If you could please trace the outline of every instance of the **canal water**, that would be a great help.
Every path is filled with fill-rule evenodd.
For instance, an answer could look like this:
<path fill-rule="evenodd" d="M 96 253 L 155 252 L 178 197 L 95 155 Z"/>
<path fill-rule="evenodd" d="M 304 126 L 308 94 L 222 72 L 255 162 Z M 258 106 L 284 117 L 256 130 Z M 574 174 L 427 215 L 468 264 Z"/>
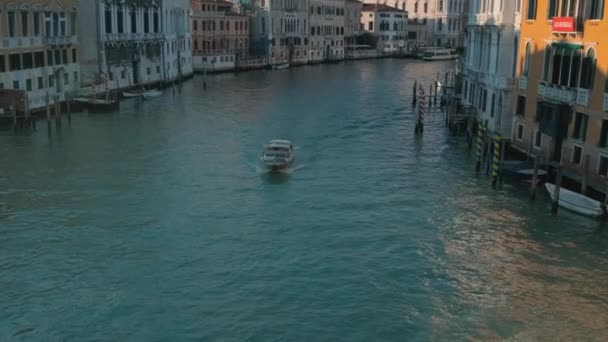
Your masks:
<path fill-rule="evenodd" d="M 78 114 L 49 136 L 43 121 L 32 135 L 0 132 L 0 340 L 147 341 L 323 341 L 556 340 L 604 340 L 608 333 L 608 230 L 598 222 L 564 212 L 553 218 L 544 191 L 536 203 L 527 201 L 527 186 L 507 181 L 504 191 L 493 191 L 487 176 L 475 177 L 473 157 L 462 138 L 447 136 L 442 115 L 428 115 L 423 138 L 414 138 L 414 118 L 410 106 L 413 80 L 425 83 L 453 65 L 400 60 L 377 60 L 269 71 L 207 76 L 207 91 L 200 76 L 183 85 L 181 96 L 166 90 L 163 96 L 143 102 L 124 101 L 121 112 L 109 115 Z M 271 138 L 290 138 L 297 146 L 297 166 L 286 176 L 267 175 L 256 163 L 263 144 Z"/>

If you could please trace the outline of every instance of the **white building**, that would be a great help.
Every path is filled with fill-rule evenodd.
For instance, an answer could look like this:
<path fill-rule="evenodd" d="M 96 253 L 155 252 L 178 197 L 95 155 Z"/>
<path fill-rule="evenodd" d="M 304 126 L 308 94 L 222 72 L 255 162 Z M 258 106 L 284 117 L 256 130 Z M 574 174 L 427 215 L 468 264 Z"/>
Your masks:
<path fill-rule="evenodd" d="M 407 47 L 408 15 L 406 11 L 385 5 L 377 4 L 363 4 L 361 14 L 361 22 L 364 30 L 373 34 L 377 39 L 377 48 L 385 54 L 389 54 L 401 52 L 405 52 Z"/>
<path fill-rule="evenodd" d="M 190 4 L 189 0 L 145 0 L 135 1 L 113 0 L 91 0 L 80 2 L 79 13 L 90 20 L 80 20 L 79 31 L 81 38 L 81 63 L 82 81 L 89 83 L 95 82 L 100 83 L 106 82 L 113 89 L 160 82 L 169 82 L 175 80 L 180 73 L 184 76 L 192 73 L 189 12 Z"/>
<path fill-rule="evenodd" d="M 76 27 L 79 13 L 77 11 L 78 2 L 74 0 L 66 0 L 41 3 L 33 0 L 23 0 L 19 1 L 0 1 L 0 21 L 3 25 L 0 29 L 0 88 L 23 90 L 27 94 L 29 110 L 36 110 L 46 107 L 47 102 L 52 105 L 74 95 L 79 88 L 80 78 L 78 60 L 79 45 Z"/>
<path fill-rule="evenodd" d="M 499 132 L 505 137 L 510 137 L 513 107 L 513 90 L 520 20 L 520 16 L 516 12 L 516 1 L 500 1 L 472 0 L 469 16 L 468 27 L 468 33 L 465 39 L 465 48 L 463 89 L 462 96 L 463 104 L 472 106 L 476 108 L 478 118 L 484 122 L 489 130 Z"/>
<path fill-rule="evenodd" d="M 311 62 L 320 62 L 326 60 L 340 60 L 344 58 L 345 10 L 345 0 L 310 0 L 310 37 L 309 58 Z"/>
<path fill-rule="evenodd" d="M 308 30 L 309 24 L 308 11 L 308 0 L 254 0 L 252 4 L 252 16 L 250 30 L 253 55 L 268 57 L 273 64 L 282 63 L 303 64 L 308 62 Z"/>
<path fill-rule="evenodd" d="M 460 47 L 463 43 L 463 35 L 466 22 L 466 13 L 467 5 L 470 0 L 366 0 L 363 2 L 373 4 L 378 3 L 383 4 L 407 11 L 410 19 L 417 25 L 423 24 L 426 25 L 426 31 L 423 36 L 428 46 L 443 46 Z M 417 41 L 422 42 L 421 37 L 417 35 Z M 422 32 L 417 29 L 416 32 Z"/>

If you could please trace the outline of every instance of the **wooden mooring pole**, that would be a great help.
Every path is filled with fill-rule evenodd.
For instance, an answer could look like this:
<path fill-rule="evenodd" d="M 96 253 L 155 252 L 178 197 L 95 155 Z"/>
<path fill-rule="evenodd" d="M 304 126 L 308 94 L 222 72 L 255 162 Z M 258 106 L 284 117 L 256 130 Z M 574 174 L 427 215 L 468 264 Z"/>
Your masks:
<path fill-rule="evenodd" d="M 498 181 L 500 169 L 500 163 L 501 141 L 501 137 L 499 133 L 496 133 L 494 140 L 494 146 L 492 164 L 492 185 L 493 189 L 497 188 Z"/>
<path fill-rule="evenodd" d="M 531 184 L 530 195 L 530 200 L 534 201 L 536 198 L 537 191 L 538 187 L 537 188 L 538 181 L 539 161 L 540 156 L 534 156 L 533 165 L 533 175 Z"/>
<path fill-rule="evenodd" d="M 476 168 L 476 173 L 479 175 L 481 166 L 483 149 L 483 142 L 484 126 L 482 122 L 479 122 L 478 126 L 477 135 L 477 153 Z"/>
<path fill-rule="evenodd" d="M 506 146 L 506 141 L 503 139 L 501 142 L 500 160 L 500 164 L 499 169 L 500 169 L 499 174 L 499 179 L 498 183 L 499 185 L 499 189 L 503 190 L 504 166 L 504 162 Z"/>
<path fill-rule="evenodd" d="M 589 155 L 585 155 L 583 161 L 583 173 L 581 183 L 581 193 L 583 196 L 586 195 L 588 184 L 589 164 Z"/>
<path fill-rule="evenodd" d="M 559 202 L 560 196 L 560 190 L 562 181 L 562 177 L 563 169 L 561 165 L 559 165 L 557 169 L 556 181 L 553 198 L 552 207 L 552 214 L 555 215 L 558 213 Z"/>
<path fill-rule="evenodd" d="M 417 103 L 417 80 L 415 80 L 413 87 L 413 93 L 412 106 L 414 109 Z"/>

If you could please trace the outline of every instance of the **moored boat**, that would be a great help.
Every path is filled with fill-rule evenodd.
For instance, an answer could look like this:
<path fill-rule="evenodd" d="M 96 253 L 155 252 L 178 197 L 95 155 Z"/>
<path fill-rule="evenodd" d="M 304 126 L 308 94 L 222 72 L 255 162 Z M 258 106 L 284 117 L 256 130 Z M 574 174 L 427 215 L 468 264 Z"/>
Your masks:
<path fill-rule="evenodd" d="M 455 49 L 441 48 L 428 48 L 423 51 L 422 55 L 422 59 L 426 61 L 431 61 L 450 60 L 458 58 L 458 54 Z"/>
<path fill-rule="evenodd" d="M 285 63 L 281 64 L 276 64 L 272 66 L 272 69 L 275 70 L 281 70 L 286 69 L 290 67 L 290 64 L 288 63 Z"/>
<path fill-rule="evenodd" d="M 261 156 L 260 160 L 264 167 L 270 171 L 280 171 L 288 169 L 294 162 L 294 148 L 292 143 L 289 140 L 275 139 L 270 141 L 266 144 Z"/>
<path fill-rule="evenodd" d="M 142 94 L 144 98 L 148 98 L 157 97 L 163 94 L 162 93 L 162 92 L 157 90 L 151 89 L 153 90 L 149 90 L 142 93 L 144 94 Z"/>
<path fill-rule="evenodd" d="M 587 216 L 594 217 L 601 217 L 604 213 L 601 203 L 588 197 L 569 190 L 561 188 L 558 202 L 559 206 L 576 213 Z M 550 183 L 546 183 L 545 187 L 549 194 L 552 200 L 554 200 L 555 192 L 555 185 Z"/>
<path fill-rule="evenodd" d="M 504 174 L 513 178 L 521 180 L 531 180 L 533 177 L 534 169 L 530 167 L 529 163 L 525 161 L 505 161 L 502 168 Z M 547 171 L 540 169 L 537 172 L 538 179 L 544 179 L 547 175 Z"/>

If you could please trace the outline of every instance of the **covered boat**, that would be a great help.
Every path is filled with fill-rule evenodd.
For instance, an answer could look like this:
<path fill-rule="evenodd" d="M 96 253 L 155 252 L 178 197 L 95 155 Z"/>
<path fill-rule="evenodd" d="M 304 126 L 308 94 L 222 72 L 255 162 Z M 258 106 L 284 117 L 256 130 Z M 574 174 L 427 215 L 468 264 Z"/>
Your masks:
<path fill-rule="evenodd" d="M 599 217 L 603 215 L 602 205 L 600 202 L 578 193 L 562 188 L 561 187 L 558 205 L 573 212 L 583 215 L 593 217 Z M 555 185 L 550 183 L 546 183 L 545 187 L 554 201 L 555 189 Z"/>
<path fill-rule="evenodd" d="M 266 144 L 260 158 L 261 163 L 270 171 L 281 171 L 289 168 L 294 162 L 294 148 L 292 143 L 289 140 L 275 139 Z"/>

